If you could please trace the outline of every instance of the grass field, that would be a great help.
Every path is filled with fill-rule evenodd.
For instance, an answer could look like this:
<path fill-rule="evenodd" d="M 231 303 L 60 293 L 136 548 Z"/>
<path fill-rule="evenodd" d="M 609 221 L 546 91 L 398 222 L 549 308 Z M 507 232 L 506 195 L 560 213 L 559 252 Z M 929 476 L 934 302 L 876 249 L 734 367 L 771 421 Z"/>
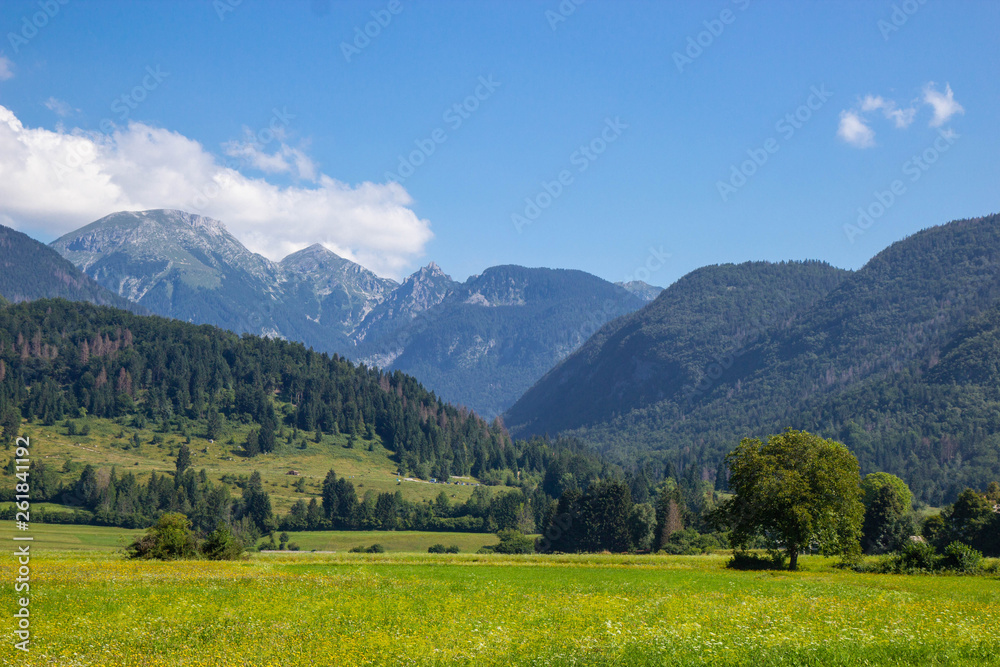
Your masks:
<path fill-rule="evenodd" d="M 359 437 L 354 448 L 346 448 L 347 436 L 324 435 L 320 443 L 313 442 L 313 434 L 302 433 L 293 445 L 280 439 L 276 452 L 249 459 L 240 455 L 240 443 L 245 441 L 250 425 L 230 424 L 224 436 L 212 442 L 196 435 L 200 427 L 195 423 L 191 428 L 191 466 L 196 470 L 205 469 L 210 478 L 217 481 L 225 475 L 248 476 L 255 470 L 261 473 L 265 489 L 270 493 L 275 513 L 284 514 L 298 499 L 307 500 L 320 495 L 323 478 L 332 467 L 339 476 L 348 477 L 355 485 L 359 499 L 369 490 L 377 493 L 401 491 L 406 499 L 412 501 L 432 500 L 444 490 L 453 503 L 465 502 L 472 493 L 474 486 L 458 484 L 433 484 L 421 481 L 398 481 L 397 466 L 389 457 L 391 452 L 382 447 L 377 436 L 371 443 Z M 150 472 L 170 473 L 174 472 L 176 452 L 185 438 L 176 433 L 160 433 L 152 427 L 137 429 L 111 420 L 90 418 L 86 420 L 90 430 L 88 435 L 69 435 L 62 422 L 48 427 L 32 422 L 23 425 L 21 435 L 31 437 L 33 457 L 60 472 L 64 481 L 77 478 L 81 469 L 88 463 L 100 468 L 117 466 L 119 473 L 132 472 L 145 481 Z M 306 481 L 306 492 L 297 492 L 292 486 L 300 477 Z M 127 447 L 134 432 L 143 444 L 137 449 Z M 299 449 L 297 444 L 305 440 L 306 449 Z M 471 485 L 473 479 L 455 479 Z M 293 470 L 300 472 L 298 476 L 287 474 Z M 152 443 L 158 437 L 162 442 Z"/>
<path fill-rule="evenodd" d="M 484 545 L 497 543 L 496 535 L 484 533 L 426 532 L 408 531 L 305 531 L 289 533 L 290 541 L 297 544 L 303 551 L 328 551 L 345 552 L 356 546 L 369 546 L 375 543 L 381 544 L 390 552 L 426 553 L 428 547 L 439 543 L 447 546 L 456 545 L 464 553 L 474 552 Z M 50 525 L 33 523 L 29 533 L 34 539 L 33 547 L 38 551 L 113 551 L 119 549 L 145 531 L 84 525 Z M 0 542 L 11 544 L 16 531 L 11 521 L 0 522 Z"/>
<path fill-rule="evenodd" d="M 305 531 L 289 533 L 291 542 L 295 543 L 304 551 L 346 551 L 357 546 L 369 546 L 375 543 L 381 544 L 390 552 L 424 553 L 433 544 L 453 545 L 458 546 L 463 553 L 475 552 L 484 545 L 495 544 L 499 541 L 495 535 L 487 533 L 444 533 L 409 531 Z"/>
<path fill-rule="evenodd" d="M 898 665 L 999 665 L 1000 657 L 1000 580 L 977 577 L 912 577 L 864 575 L 832 569 L 830 560 L 804 557 L 802 571 L 793 574 L 725 571 L 724 557 L 399 555 L 307 554 L 257 555 L 245 562 L 129 562 L 111 553 L 37 553 L 32 562 L 32 651 L 26 656 L 5 645 L 3 664 L 79 666 L 436 665 Z M 0 559 L 3 599 L 12 600 L 13 558 Z"/>

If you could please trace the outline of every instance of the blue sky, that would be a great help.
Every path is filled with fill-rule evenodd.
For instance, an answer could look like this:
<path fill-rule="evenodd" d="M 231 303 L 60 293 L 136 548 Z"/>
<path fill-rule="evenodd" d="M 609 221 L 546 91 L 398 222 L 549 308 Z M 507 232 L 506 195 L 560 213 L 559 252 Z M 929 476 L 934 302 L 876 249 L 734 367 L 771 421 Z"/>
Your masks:
<path fill-rule="evenodd" d="M 615 281 L 635 276 L 663 286 L 701 265 L 757 259 L 817 259 L 856 269 L 886 245 L 929 225 L 1000 211 L 1000 83 L 1000 2 L 787 2 L 751 0 L 695 2 L 564 1 L 458 2 L 348 2 L 343 0 L 112 2 L 50 0 L 48 20 L 36 19 L 46 3 L 7 0 L 0 5 L 0 100 L 9 130 L 0 139 L 0 219 L 46 241 L 124 206 L 187 208 L 222 219 L 249 247 L 275 257 L 316 240 L 397 279 L 433 259 L 458 280 L 502 263 L 582 269 Z M 84 153 L 71 174 L 46 172 L 55 146 Z M 223 184 L 220 196 L 191 181 L 194 173 Z M 383 23 L 366 42 L 354 37 L 379 17 Z M 396 186 L 401 159 L 419 164 Z M 877 213 L 883 211 L 852 231 L 862 209 Z M 731 180 L 734 165 L 752 175 Z"/>

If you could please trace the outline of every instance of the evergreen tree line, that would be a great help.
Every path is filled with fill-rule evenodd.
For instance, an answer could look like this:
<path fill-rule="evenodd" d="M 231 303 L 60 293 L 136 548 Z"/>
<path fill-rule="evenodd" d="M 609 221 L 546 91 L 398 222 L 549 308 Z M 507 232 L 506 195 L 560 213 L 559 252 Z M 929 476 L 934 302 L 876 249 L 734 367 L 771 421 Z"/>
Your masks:
<path fill-rule="evenodd" d="M 365 438 L 378 437 L 398 464 L 400 474 L 441 480 L 468 475 L 502 484 L 509 475 L 542 474 L 555 454 L 546 439 L 513 442 L 498 419 L 491 424 L 471 412 L 442 402 L 413 378 L 398 372 L 388 373 L 308 350 L 303 345 L 245 335 L 241 337 L 218 329 L 60 300 L 46 300 L 0 308 L 0 427 L 6 444 L 17 436 L 21 419 L 48 425 L 85 415 L 107 418 L 139 428 L 156 423 L 164 432 L 179 428 L 206 438 L 218 437 L 228 422 L 253 424 L 243 450 L 248 456 L 271 452 L 284 445 L 281 436 L 287 431 Z"/>
<path fill-rule="evenodd" d="M 309 350 L 300 344 L 245 335 L 241 337 L 218 329 L 62 300 L 47 300 L 0 307 L 0 423 L 7 443 L 17 435 L 20 418 L 49 425 L 83 414 L 118 420 L 129 418 L 166 425 L 186 421 L 199 427 L 201 436 L 212 437 L 224 420 L 254 424 L 253 438 L 246 450 L 249 455 L 273 451 L 280 445 L 275 434 L 284 427 L 323 434 L 378 435 L 385 447 L 392 451 L 402 473 L 447 479 L 451 475 L 483 476 L 495 471 L 542 471 L 539 457 L 516 447 L 499 421 L 490 424 L 470 411 L 446 404 L 412 378 L 399 372 L 389 373 Z"/>

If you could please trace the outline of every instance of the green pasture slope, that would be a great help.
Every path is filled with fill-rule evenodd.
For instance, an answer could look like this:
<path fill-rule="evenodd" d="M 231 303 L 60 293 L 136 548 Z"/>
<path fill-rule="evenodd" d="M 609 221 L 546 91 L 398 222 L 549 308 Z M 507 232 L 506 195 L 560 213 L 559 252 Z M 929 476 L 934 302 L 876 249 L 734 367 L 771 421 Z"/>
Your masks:
<path fill-rule="evenodd" d="M 477 665 L 727 665 L 762 667 L 772 665 L 948 665 L 963 666 L 1000 665 L 1000 579 L 981 577 L 864 575 L 835 569 L 827 558 L 804 557 L 801 572 L 735 572 L 724 569 L 725 557 L 428 555 L 424 554 L 257 554 L 243 562 L 130 562 L 113 553 L 40 551 L 32 559 L 31 617 L 34 639 L 28 655 L 4 646 L 1 663 L 13 665 L 117 666 Z M 13 600 L 14 558 L 0 559 L 0 587 L 5 600 Z"/>
<path fill-rule="evenodd" d="M 321 495 L 322 480 L 330 469 L 352 481 L 360 498 L 369 490 L 379 493 L 400 491 L 410 502 L 431 501 L 444 491 L 452 503 L 464 503 L 472 494 L 476 480 L 469 478 L 453 478 L 453 484 L 437 484 L 400 478 L 390 452 L 382 447 L 377 436 L 370 443 L 360 439 L 355 448 L 348 448 L 347 435 L 324 435 L 317 444 L 309 433 L 303 449 L 281 442 L 274 453 L 247 458 L 240 454 L 242 443 L 251 427 L 244 424 L 228 424 L 225 436 L 213 442 L 197 436 L 190 438 L 191 466 L 196 471 L 205 470 L 211 480 L 220 481 L 224 476 L 248 477 L 255 471 L 261 473 L 264 489 L 270 493 L 275 513 L 282 516 L 298 500 L 308 501 Z M 141 429 L 127 428 L 112 420 L 91 418 L 86 421 L 90 431 L 87 435 L 69 435 L 62 422 L 50 426 L 34 423 L 23 425 L 21 435 L 30 438 L 33 459 L 46 464 L 67 484 L 79 478 L 80 472 L 87 463 L 100 468 L 116 467 L 120 475 L 130 471 L 144 483 L 151 472 L 173 475 L 177 451 L 185 439 L 176 433 L 160 433 L 151 427 Z M 132 433 L 139 435 L 143 445 L 138 449 L 127 447 Z M 300 479 L 305 481 L 305 490 L 297 491 L 293 485 Z M 7 462 L 12 452 L 2 452 L 0 464 Z M 488 487 L 491 493 L 510 490 L 505 487 Z M 151 443 L 157 436 L 161 442 Z"/>

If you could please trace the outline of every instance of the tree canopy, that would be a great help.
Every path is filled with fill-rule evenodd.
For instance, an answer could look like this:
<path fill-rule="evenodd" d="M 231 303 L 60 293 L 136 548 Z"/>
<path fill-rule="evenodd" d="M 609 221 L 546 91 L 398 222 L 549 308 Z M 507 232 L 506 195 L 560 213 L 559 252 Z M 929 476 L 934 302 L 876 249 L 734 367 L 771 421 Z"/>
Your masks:
<path fill-rule="evenodd" d="M 780 434 L 770 436 L 766 443 L 757 438 L 746 438 L 726 457 L 730 472 L 729 485 L 734 495 L 721 505 L 716 515 L 718 520 L 732 528 L 730 539 L 735 551 L 745 551 L 761 539 L 773 553 L 782 548 L 789 558 L 789 569 L 797 569 L 799 554 L 814 547 L 827 554 L 854 554 L 858 552 L 864 509 L 861 499 L 859 467 L 858 461 L 843 444 L 802 431 L 789 429 Z"/>

